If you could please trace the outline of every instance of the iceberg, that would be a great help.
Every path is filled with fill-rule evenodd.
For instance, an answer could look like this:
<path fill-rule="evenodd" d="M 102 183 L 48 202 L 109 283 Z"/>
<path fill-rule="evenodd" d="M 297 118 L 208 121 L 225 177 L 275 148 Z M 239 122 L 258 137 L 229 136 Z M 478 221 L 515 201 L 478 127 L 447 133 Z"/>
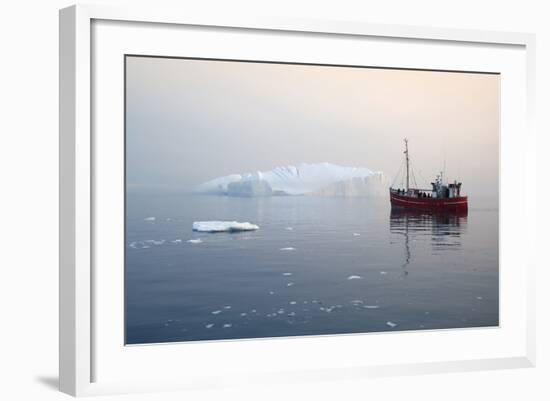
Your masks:
<path fill-rule="evenodd" d="M 194 222 L 192 227 L 193 231 L 213 233 L 222 232 L 232 232 L 249 231 L 258 230 L 259 226 L 252 224 L 248 222 L 226 221 L 200 221 L 198 222 Z"/>
<path fill-rule="evenodd" d="M 293 195 L 304 195 L 309 194 L 323 196 L 366 196 L 386 194 L 389 184 L 384 174 L 380 172 L 376 172 L 364 167 L 348 167 L 324 162 L 326 163 L 301 163 L 295 166 L 291 165 L 278 167 L 268 171 L 260 171 L 251 173 L 233 174 L 212 179 L 199 185 L 195 191 L 199 193 L 246 197 Z"/>

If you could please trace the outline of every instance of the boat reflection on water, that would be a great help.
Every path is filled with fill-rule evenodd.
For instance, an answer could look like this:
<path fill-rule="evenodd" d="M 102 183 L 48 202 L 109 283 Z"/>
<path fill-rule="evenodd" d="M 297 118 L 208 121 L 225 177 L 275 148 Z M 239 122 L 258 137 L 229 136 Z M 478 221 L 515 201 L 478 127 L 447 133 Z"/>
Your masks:
<path fill-rule="evenodd" d="M 404 255 L 402 267 L 404 276 L 409 274 L 408 267 L 413 260 L 415 249 L 421 247 L 425 250 L 425 243 L 431 248 L 431 254 L 436 255 L 443 251 L 458 250 L 462 250 L 461 235 L 466 233 L 468 212 L 467 210 L 443 213 L 396 209 L 392 207 L 390 215 L 390 233 L 393 235 L 402 236 L 404 240 Z"/>

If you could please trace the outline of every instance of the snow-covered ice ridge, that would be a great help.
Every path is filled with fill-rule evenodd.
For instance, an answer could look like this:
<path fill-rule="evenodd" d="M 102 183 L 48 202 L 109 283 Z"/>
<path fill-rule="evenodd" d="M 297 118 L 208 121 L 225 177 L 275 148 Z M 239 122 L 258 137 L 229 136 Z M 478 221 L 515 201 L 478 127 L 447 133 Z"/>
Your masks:
<path fill-rule="evenodd" d="M 202 221 L 198 222 L 193 222 L 193 231 L 206 232 L 212 233 L 219 232 L 232 232 L 249 231 L 258 230 L 259 226 L 252 224 L 248 222 L 226 221 Z"/>
<path fill-rule="evenodd" d="M 230 175 L 216 178 L 203 183 L 196 188 L 196 192 L 232 196 L 264 196 L 317 194 L 318 195 L 335 196 L 372 195 L 382 191 L 385 193 L 387 188 L 387 181 L 383 173 L 373 171 L 364 167 L 347 167 L 324 162 L 326 163 L 302 163 L 296 166 L 277 167 L 268 171 Z"/>

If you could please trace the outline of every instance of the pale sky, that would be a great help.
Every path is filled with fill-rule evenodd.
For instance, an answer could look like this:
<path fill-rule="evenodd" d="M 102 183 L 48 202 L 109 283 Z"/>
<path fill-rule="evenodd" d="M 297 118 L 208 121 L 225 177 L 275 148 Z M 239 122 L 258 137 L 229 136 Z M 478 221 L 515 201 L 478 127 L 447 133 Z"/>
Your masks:
<path fill-rule="evenodd" d="M 467 195 L 498 197 L 499 125 L 500 76 L 486 74 L 358 68 L 137 57 L 127 57 L 127 98 L 126 133 L 127 181 L 129 189 L 154 189 L 187 190 L 204 181 L 223 175 L 261 170 L 303 162 L 328 162 L 348 166 L 366 167 L 383 172 L 392 180 L 397 173 L 403 158 L 403 138 L 408 137 L 411 158 L 420 186 L 426 186 L 445 165 L 447 177 L 460 179 Z"/>

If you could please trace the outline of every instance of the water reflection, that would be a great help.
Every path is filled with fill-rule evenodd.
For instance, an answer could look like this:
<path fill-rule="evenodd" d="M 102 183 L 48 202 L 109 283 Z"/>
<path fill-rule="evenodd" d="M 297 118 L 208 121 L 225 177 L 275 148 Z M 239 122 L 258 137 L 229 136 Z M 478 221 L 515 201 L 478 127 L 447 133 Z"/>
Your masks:
<path fill-rule="evenodd" d="M 390 215 L 390 233 L 404 237 L 404 260 L 402 266 L 404 274 L 408 274 L 408 267 L 414 257 L 411 247 L 411 243 L 424 243 L 428 242 L 432 249 L 432 253 L 436 254 L 442 251 L 461 249 L 461 235 L 465 233 L 467 228 L 467 211 L 448 213 L 434 213 L 415 211 L 409 211 L 392 209 Z"/>

